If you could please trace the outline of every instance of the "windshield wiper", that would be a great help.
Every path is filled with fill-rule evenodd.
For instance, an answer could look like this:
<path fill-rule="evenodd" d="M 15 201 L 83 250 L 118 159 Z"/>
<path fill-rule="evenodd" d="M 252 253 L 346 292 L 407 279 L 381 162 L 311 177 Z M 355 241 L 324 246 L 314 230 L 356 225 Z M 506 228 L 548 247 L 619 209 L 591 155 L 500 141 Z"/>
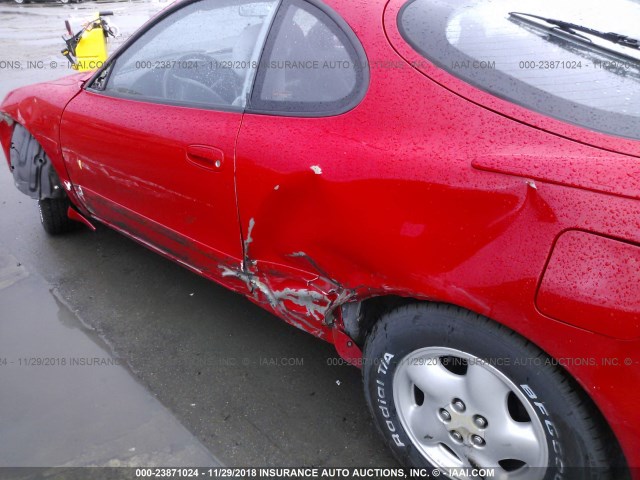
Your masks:
<path fill-rule="evenodd" d="M 532 14 L 516 12 L 510 12 L 509 15 L 527 23 L 532 24 L 532 22 L 528 21 L 527 17 L 541 20 L 549 24 L 554 25 L 559 29 L 566 32 L 581 37 L 590 42 L 588 38 L 578 34 L 576 32 L 586 33 L 591 35 L 608 41 L 615 44 L 638 50 L 640 50 L 640 40 L 616 33 L 612 32 L 604 32 L 594 29 L 565 21 L 548 18 Z"/>

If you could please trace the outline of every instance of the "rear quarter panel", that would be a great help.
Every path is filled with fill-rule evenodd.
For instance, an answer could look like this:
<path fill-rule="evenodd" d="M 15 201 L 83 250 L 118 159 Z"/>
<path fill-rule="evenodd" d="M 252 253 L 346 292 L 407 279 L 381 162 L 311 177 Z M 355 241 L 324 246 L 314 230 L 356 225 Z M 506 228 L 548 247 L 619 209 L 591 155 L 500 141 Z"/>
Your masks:
<path fill-rule="evenodd" d="M 566 158 L 586 158 L 618 168 L 633 158 L 587 145 L 524 124 L 484 108 L 439 85 L 409 65 L 387 42 L 381 19 L 384 1 L 329 2 L 353 28 L 369 55 L 371 75 L 369 90 L 362 103 L 350 112 L 330 118 L 297 118 L 246 114 L 237 147 L 237 178 L 240 218 L 245 232 L 252 221 L 251 261 L 310 271 L 335 280 L 352 300 L 387 294 L 451 303 L 488 316 L 527 337 L 554 358 L 631 359 L 631 364 L 606 367 L 566 361 L 562 366 L 573 375 L 603 411 L 633 465 L 640 465 L 640 417 L 635 410 L 633 396 L 621 393 L 627 386 L 640 384 L 640 343 L 637 338 L 622 340 L 562 322 L 541 313 L 535 303 L 539 282 L 557 237 L 568 229 L 584 230 L 640 244 L 640 202 L 602 189 L 573 188 L 559 182 L 473 167 L 475 159 L 491 157 L 492 162 L 511 164 L 516 157 L 533 163 L 562 165 Z"/>

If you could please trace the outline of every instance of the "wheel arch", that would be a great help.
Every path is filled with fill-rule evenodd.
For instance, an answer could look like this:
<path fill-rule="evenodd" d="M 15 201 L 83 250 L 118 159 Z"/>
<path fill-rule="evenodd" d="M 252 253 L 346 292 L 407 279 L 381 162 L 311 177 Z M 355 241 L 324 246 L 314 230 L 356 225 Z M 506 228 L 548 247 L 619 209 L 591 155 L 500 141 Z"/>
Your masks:
<path fill-rule="evenodd" d="M 48 152 L 39 140 L 22 124 L 16 122 L 12 127 L 8 160 L 15 184 L 18 190 L 36 200 L 63 198 L 66 194 L 61 178 Z"/>
<path fill-rule="evenodd" d="M 73 191 L 68 173 L 64 162 L 60 140 L 60 124 L 63 112 L 67 105 L 81 90 L 82 85 L 87 76 L 85 73 L 73 75 L 49 82 L 32 85 L 15 89 L 8 94 L 0 106 L 0 141 L 10 167 L 12 143 L 16 128 L 22 127 L 35 139 L 51 163 L 51 169 L 55 174 L 73 204 L 77 205 L 81 204 Z"/>

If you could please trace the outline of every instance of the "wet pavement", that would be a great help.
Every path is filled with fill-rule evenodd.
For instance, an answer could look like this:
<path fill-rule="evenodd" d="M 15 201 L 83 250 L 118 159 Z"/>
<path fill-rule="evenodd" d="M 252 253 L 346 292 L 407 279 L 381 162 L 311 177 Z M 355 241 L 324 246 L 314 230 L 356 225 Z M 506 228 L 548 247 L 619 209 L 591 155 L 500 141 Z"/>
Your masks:
<path fill-rule="evenodd" d="M 1 379 L 0 402 L 2 413 L 0 420 L 0 466 L 11 467 L 84 466 L 128 466 L 142 464 L 154 466 L 169 464 L 179 466 L 200 465 L 214 466 L 219 464 L 206 448 L 149 392 L 133 377 L 123 361 L 112 355 L 107 344 L 66 305 L 64 300 L 39 274 L 30 272 L 0 244 L 0 304 L 3 312 L 0 324 Z"/>
<path fill-rule="evenodd" d="M 9 171 L 0 166 L 0 466 L 164 465 L 171 466 L 225 464 L 239 466 L 395 466 L 369 419 L 358 369 L 337 364 L 333 347 L 287 325 L 245 299 L 191 273 L 102 226 L 94 234 L 85 229 L 60 237 L 48 237 L 40 227 L 36 203 L 14 189 Z M 102 3 L 27 5 L 0 4 L 0 60 L 20 60 L 20 68 L 0 68 L 0 98 L 14 87 L 67 75 L 66 67 L 47 67 L 47 62 L 64 62 L 59 53 L 65 17 L 86 18 L 96 9 L 116 11 L 113 20 L 125 37 L 150 15 L 168 4 L 160 2 L 138 3 Z M 39 63 L 44 68 L 26 68 L 28 59 Z M 38 34 L 25 35 L 28 27 Z"/>

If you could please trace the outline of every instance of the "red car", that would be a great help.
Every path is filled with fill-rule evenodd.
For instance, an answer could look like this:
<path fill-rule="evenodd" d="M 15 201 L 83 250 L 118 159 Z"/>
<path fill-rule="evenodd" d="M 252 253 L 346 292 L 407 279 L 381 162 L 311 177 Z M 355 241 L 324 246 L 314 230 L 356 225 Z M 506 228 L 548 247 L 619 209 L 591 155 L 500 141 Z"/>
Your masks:
<path fill-rule="evenodd" d="M 446 476 L 482 475 L 503 478 L 640 478 L 640 53 L 630 30 L 611 28 L 611 21 L 638 26 L 639 4 L 625 0 L 610 1 L 608 17 L 584 2 L 519 2 L 517 13 L 504 1 L 468 0 L 185 0 L 172 5 L 145 25 L 96 72 L 14 90 L 3 102 L 0 138 L 18 189 L 38 200 L 44 229 L 53 235 L 69 230 L 75 221 L 107 225 L 197 273 L 241 293 L 289 323 L 331 343 L 346 361 L 362 367 L 366 399 L 381 436 L 404 466 L 442 469 Z"/>

